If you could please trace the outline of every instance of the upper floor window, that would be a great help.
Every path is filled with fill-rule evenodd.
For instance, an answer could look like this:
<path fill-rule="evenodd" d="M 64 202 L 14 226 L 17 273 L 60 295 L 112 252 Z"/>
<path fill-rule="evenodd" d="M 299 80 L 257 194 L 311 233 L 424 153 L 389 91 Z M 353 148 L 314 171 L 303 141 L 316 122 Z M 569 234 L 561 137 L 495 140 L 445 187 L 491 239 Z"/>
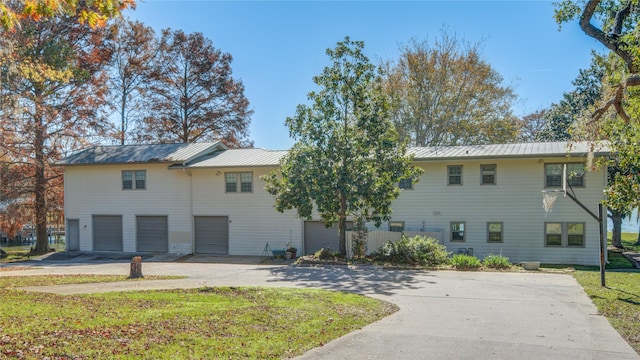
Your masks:
<path fill-rule="evenodd" d="M 126 171 L 122 171 L 122 188 L 126 190 L 129 189 L 146 189 L 146 170 L 128 170 Z"/>
<path fill-rule="evenodd" d="M 450 226 L 451 232 L 451 241 L 465 241 L 465 223 L 463 222 L 451 222 Z"/>
<path fill-rule="evenodd" d="M 400 189 L 412 189 L 412 179 L 402 179 L 399 181 L 399 185 L 398 185 Z"/>
<path fill-rule="evenodd" d="M 462 165 L 451 165 L 447 167 L 448 173 L 448 185 L 462 185 Z"/>
<path fill-rule="evenodd" d="M 242 172 L 238 173 L 225 173 L 225 183 L 226 192 L 252 192 L 252 182 L 253 174 L 250 172 Z"/>
<path fill-rule="evenodd" d="M 481 183 L 482 185 L 491 184 L 495 185 L 496 183 L 496 164 L 486 164 L 484 165 L 480 165 L 481 179 Z"/>
<path fill-rule="evenodd" d="M 564 164 L 556 163 L 545 164 L 545 187 L 562 187 L 563 169 Z M 566 163 L 567 169 L 566 176 L 568 185 L 575 187 L 584 187 L 584 179 L 585 171 L 584 164 L 580 163 Z"/>

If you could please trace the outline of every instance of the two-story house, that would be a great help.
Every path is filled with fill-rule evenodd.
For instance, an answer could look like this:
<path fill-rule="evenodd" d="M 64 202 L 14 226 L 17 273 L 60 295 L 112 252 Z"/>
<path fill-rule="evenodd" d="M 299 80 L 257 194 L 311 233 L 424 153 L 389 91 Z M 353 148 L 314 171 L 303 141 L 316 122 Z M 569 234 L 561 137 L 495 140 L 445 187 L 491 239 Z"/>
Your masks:
<path fill-rule="evenodd" d="M 267 241 L 273 249 L 290 245 L 298 248 L 300 253 L 313 253 L 321 243 L 337 250 L 337 231 L 333 228 L 328 229 L 317 219 L 310 221 L 298 218 L 295 211 L 280 213 L 274 210 L 274 198 L 266 192 L 261 176 L 278 168 L 280 160 L 287 152 L 258 149 L 227 149 L 220 143 L 100 146 L 77 152 L 58 163 L 64 167 L 65 211 L 67 222 L 67 245 L 69 250 L 198 254 L 262 255 Z M 409 231 L 441 229 L 443 243 L 453 252 L 460 248 L 473 249 L 474 255 L 503 254 L 514 262 L 533 260 L 549 263 L 582 264 L 594 265 L 598 263 L 599 225 L 569 198 L 559 198 L 550 214 L 543 211 L 541 190 L 562 188 L 564 163 L 570 188 L 583 203 L 596 209 L 602 199 L 607 177 L 606 170 L 584 171 L 588 153 L 588 144 L 556 142 L 467 146 L 410 148 L 415 164 L 425 170 L 418 183 L 401 181 L 402 192 L 393 205 L 392 221 L 382 226 L 382 230 Z M 595 157 L 607 155 L 607 149 L 595 153 Z"/>

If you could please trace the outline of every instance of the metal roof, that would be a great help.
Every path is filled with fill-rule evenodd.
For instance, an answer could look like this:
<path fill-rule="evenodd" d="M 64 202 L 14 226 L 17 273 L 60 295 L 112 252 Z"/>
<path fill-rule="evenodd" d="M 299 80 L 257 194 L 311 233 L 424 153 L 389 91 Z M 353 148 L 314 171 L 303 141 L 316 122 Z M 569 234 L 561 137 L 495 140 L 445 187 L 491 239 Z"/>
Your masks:
<path fill-rule="evenodd" d="M 592 148 L 590 143 L 584 142 L 549 142 L 545 143 L 524 143 L 481 145 L 452 146 L 414 147 L 408 149 L 408 153 L 413 154 L 415 160 L 423 160 L 481 158 L 538 157 L 579 156 L 584 156 L 591 150 L 597 155 L 604 155 L 609 153 L 608 147 L 604 144 L 596 145 Z"/>
<path fill-rule="evenodd" d="M 221 142 L 212 142 L 210 143 L 190 143 L 168 144 L 128 145 L 98 146 L 83 150 L 73 154 L 59 161 L 57 165 L 78 165 L 101 164 L 151 163 L 174 162 L 188 162 L 205 155 L 213 151 L 227 149 Z"/>
<path fill-rule="evenodd" d="M 135 163 L 174 163 L 174 167 L 183 167 L 196 168 L 278 166 L 281 159 L 289 152 L 285 150 L 276 151 L 263 149 L 227 149 L 221 142 L 205 143 L 108 146 L 98 146 L 78 152 L 60 161 L 58 165 L 116 164 Z M 415 147 L 408 149 L 408 153 L 414 155 L 414 160 L 432 160 L 500 158 L 553 157 L 584 156 L 591 150 L 596 155 L 605 155 L 610 153 L 606 143 L 593 146 L 586 142 L 550 142 L 548 143 L 529 143 L 453 146 Z"/>
<path fill-rule="evenodd" d="M 211 156 L 195 162 L 188 165 L 189 168 L 218 167 L 244 167 L 267 166 L 278 166 L 280 163 L 280 159 L 288 153 L 288 151 L 276 151 L 258 148 L 254 149 L 231 149 L 215 153 Z"/>

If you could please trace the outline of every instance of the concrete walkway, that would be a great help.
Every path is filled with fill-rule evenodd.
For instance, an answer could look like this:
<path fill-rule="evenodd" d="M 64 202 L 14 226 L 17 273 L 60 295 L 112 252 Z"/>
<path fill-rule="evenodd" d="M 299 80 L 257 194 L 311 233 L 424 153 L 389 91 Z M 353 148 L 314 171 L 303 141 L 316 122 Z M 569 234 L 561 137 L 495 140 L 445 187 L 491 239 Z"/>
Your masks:
<path fill-rule="evenodd" d="M 299 359 L 328 359 L 339 358 L 364 359 L 636 359 L 640 357 L 598 313 L 592 302 L 573 278 L 566 274 L 438 271 L 434 272 L 392 271 L 370 268 L 324 267 L 310 268 L 281 265 L 210 263 L 221 259 L 188 258 L 178 262 L 143 262 L 143 275 L 187 275 L 187 279 L 56 286 L 34 288 L 29 290 L 66 294 L 228 285 L 239 286 L 307 287 L 356 292 L 395 303 L 401 308 L 397 313 L 302 355 Z M 75 263 L 71 261 L 29 262 L 30 269 L 17 271 L 0 271 L 0 276 L 50 274 L 128 274 L 129 262 L 109 262 Z"/>

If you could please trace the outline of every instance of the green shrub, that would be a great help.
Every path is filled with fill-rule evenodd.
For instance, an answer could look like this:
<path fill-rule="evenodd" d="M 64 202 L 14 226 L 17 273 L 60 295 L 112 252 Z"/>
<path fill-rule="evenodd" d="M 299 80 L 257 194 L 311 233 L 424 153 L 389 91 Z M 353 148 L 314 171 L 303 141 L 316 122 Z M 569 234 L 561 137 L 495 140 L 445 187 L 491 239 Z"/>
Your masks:
<path fill-rule="evenodd" d="M 389 241 L 371 255 L 374 260 L 385 261 L 400 264 L 407 264 L 427 266 L 434 266 L 447 263 L 449 253 L 446 251 L 446 247 L 438 243 L 436 239 L 417 236 L 410 238 L 403 236 L 401 240 L 395 242 Z"/>
<path fill-rule="evenodd" d="M 463 254 L 455 254 L 452 259 L 452 264 L 456 269 L 465 270 L 471 270 L 480 268 L 482 264 L 480 260 L 474 256 Z"/>
<path fill-rule="evenodd" d="M 325 248 L 322 248 L 314 253 L 314 257 L 318 259 L 325 260 L 330 259 L 332 258 L 332 254 L 330 250 Z"/>
<path fill-rule="evenodd" d="M 483 261 L 483 265 L 486 267 L 494 269 L 507 269 L 511 267 L 510 263 L 509 258 L 501 255 L 497 255 L 489 254 L 491 255 L 486 256 Z"/>

